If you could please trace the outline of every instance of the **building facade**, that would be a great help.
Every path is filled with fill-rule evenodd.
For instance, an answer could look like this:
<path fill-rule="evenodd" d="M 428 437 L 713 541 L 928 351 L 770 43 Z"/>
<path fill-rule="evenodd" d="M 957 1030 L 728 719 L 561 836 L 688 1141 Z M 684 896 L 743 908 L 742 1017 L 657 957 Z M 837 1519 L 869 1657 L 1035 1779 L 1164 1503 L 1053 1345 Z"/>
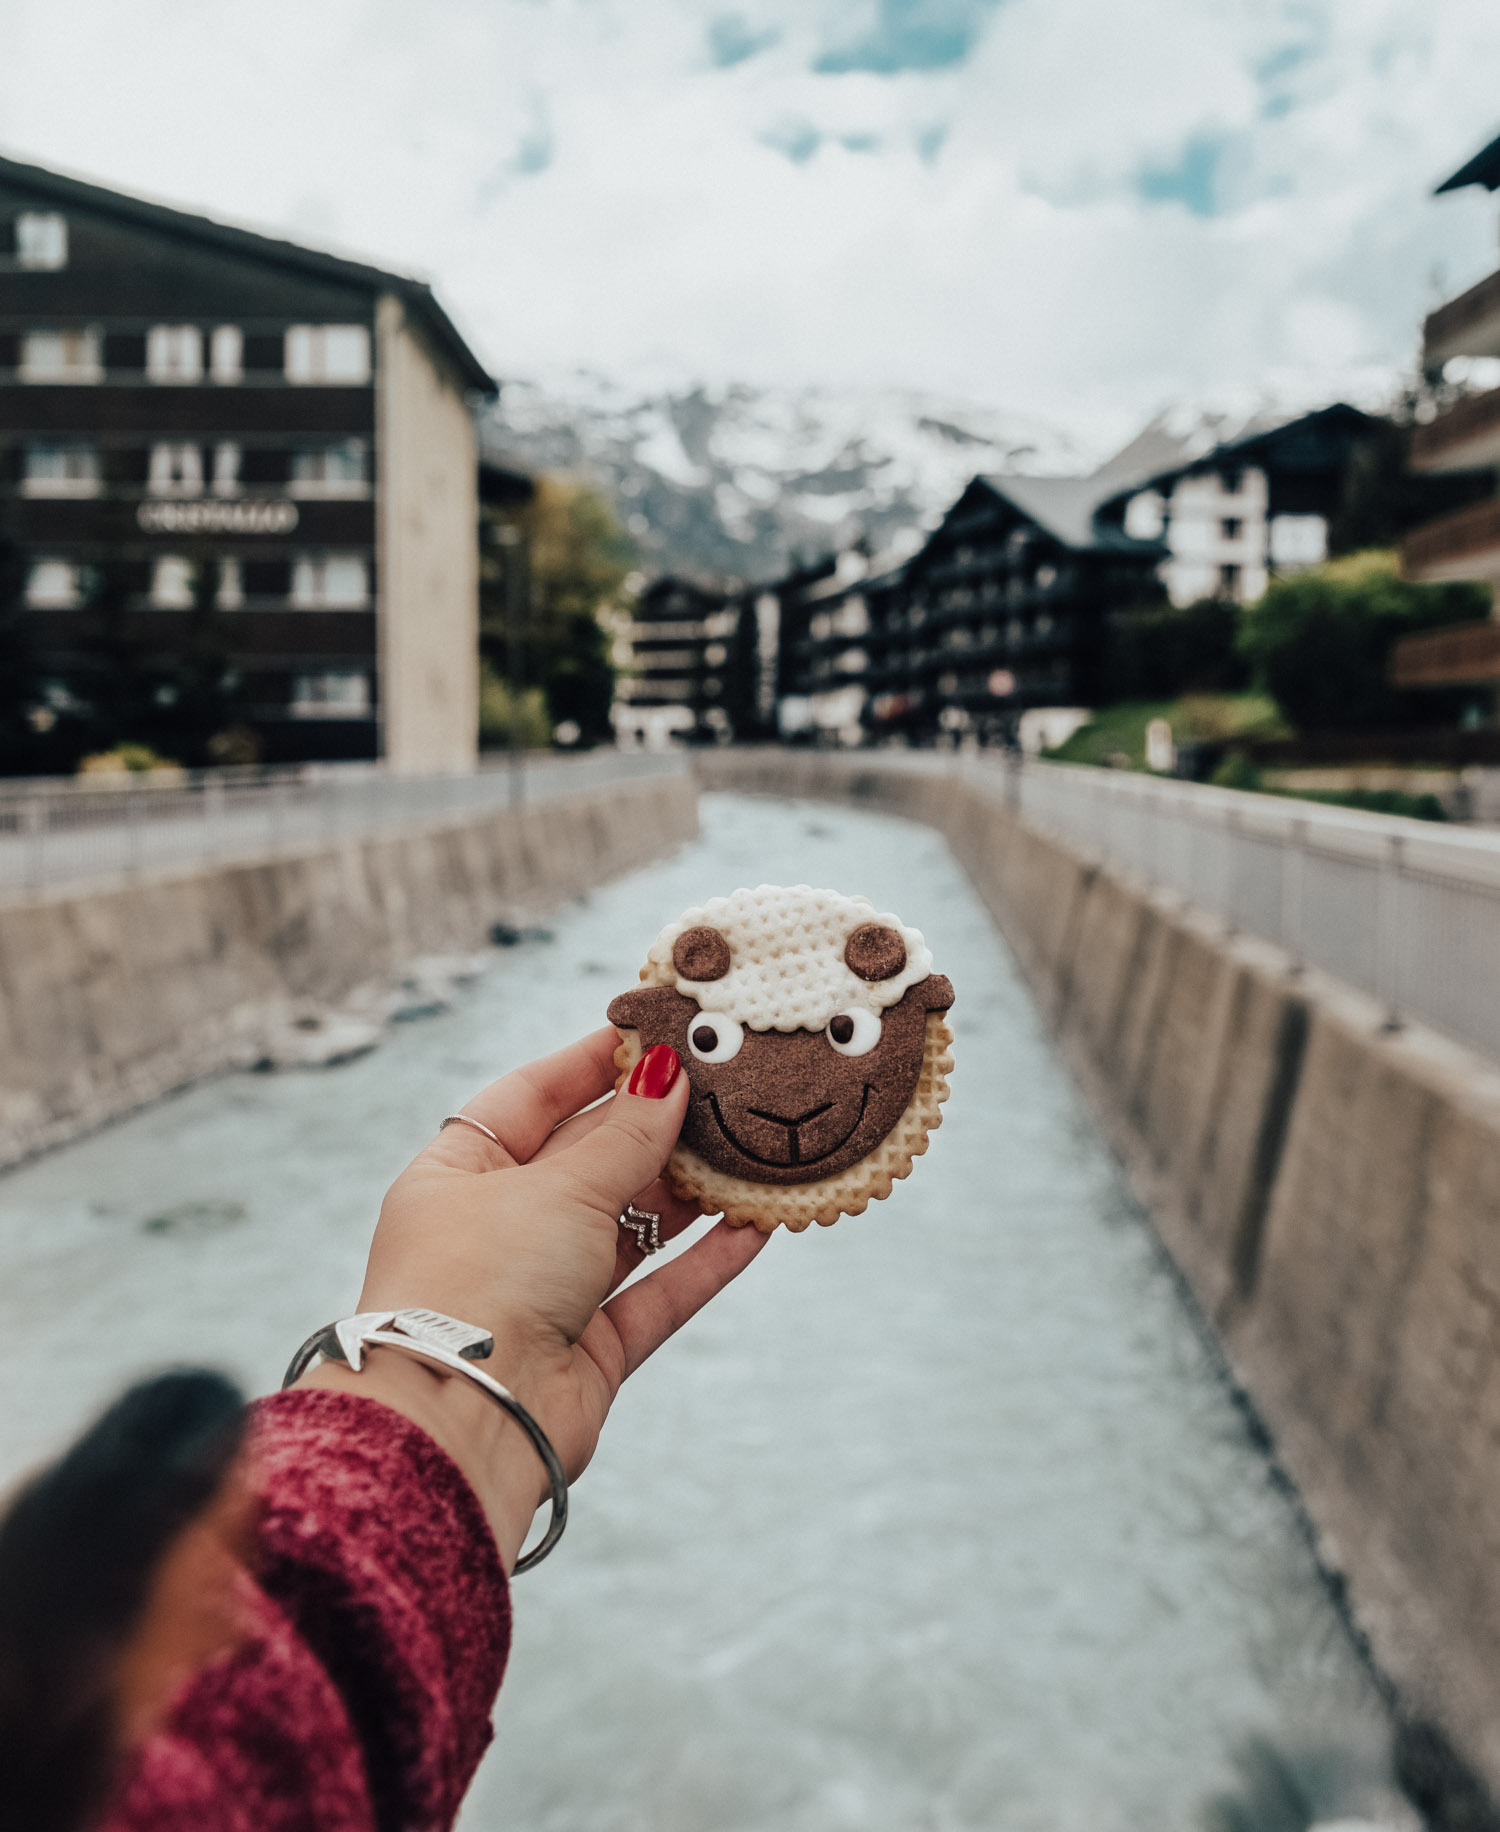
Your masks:
<path fill-rule="evenodd" d="M 467 769 L 475 760 L 478 592 L 476 447 L 471 408 L 496 388 L 425 285 L 397 275 L 0 159 L 0 486 L 8 539 L 21 560 L 24 626 L 44 694 L 36 716 L 86 725 L 126 671 L 160 696 L 175 691 L 173 664 L 195 647 L 222 660 L 220 689 L 252 751 L 267 760 L 378 758 L 407 774 Z"/>
<path fill-rule="evenodd" d="M 616 685 L 612 718 L 618 742 L 625 747 L 662 749 L 675 740 L 692 743 L 729 742 L 736 734 L 730 708 L 755 663 L 743 651 L 744 608 L 739 590 L 667 575 L 648 584 L 635 604 L 629 628 L 618 639 L 614 660 L 623 671 Z"/>
<path fill-rule="evenodd" d="M 865 697 L 862 723 L 872 739 L 1013 741 L 1021 716 L 1031 708 L 1096 704 L 1100 698 L 1109 616 L 1160 596 L 1155 573 L 1165 554 L 1160 541 L 1141 539 L 1100 521 L 1097 511 L 1103 485 L 1096 479 L 1000 476 L 976 476 L 919 552 L 896 569 L 876 572 L 858 585 L 867 631 L 856 639 L 835 622 L 821 647 L 834 669 L 826 688 L 861 681 Z"/>
<path fill-rule="evenodd" d="M 1187 463 L 1121 489 L 1100 505 L 1100 521 L 1136 538 L 1162 542 L 1168 552 L 1159 572 L 1171 604 L 1181 607 L 1209 597 L 1254 603 L 1272 582 L 1328 558 L 1330 526 L 1342 506 L 1351 466 L 1376 429 L 1371 417 L 1340 403 L 1328 408 L 1249 431 Z"/>
<path fill-rule="evenodd" d="M 1412 531 L 1403 544 L 1403 569 L 1407 577 L 1419 582 L 1472 581 L 1500 587 L 1500 494 L 1492 493 L 1500 468 L 1500 387 L 1462 395 L 1414 434 L 1411 460 L 1414 470 L 1437 477 L 1476 472 L 1488 475 L 1491 496 Z M 1500 689 L 1500 622 L 1492 620 L 1406 637 L 1395 648 L 1392 671 L 1395 685 L 1413 688 L 1473 687 L 1492 701 Z M 1467 368 L 1473 359 L 1500 359 L 1500 273 L 1496 271 L 1428 315 L 1423 328 L 1423 365 L 1430 381 L 1440 386 L 1449 368 Z M 1500 141 L 1498 137 L 1436 189 L 1439 195 L 1479 184 L 1492 193 L 1500 188 Z"/>

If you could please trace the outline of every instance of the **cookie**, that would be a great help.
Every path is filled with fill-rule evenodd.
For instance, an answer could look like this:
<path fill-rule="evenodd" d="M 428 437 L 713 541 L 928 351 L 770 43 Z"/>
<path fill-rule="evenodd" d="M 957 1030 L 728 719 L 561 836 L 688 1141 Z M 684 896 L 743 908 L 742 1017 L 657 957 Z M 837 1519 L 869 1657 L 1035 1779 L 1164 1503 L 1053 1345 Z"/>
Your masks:
<path fill-rule="evenodd" d="M 691 1086 L 687 1116 L 665 1174 L 675 1192 L 736 1225 L 802 1230 L 815 1221 L 825 1226 L 886 1196 L 925 1150 L 949 1090 L 952 983 L 932 970 L 931 955 L 920 932 L 876 911 L 866 899 L 806 887 L 763 886 L 713 900 L 664 928 L 649 952 L 639 988 L 613 999 L 607 1017 L 621 1030 L 617 1087 L 646 1048 L 669 1042 L 680 1054 Z"/>

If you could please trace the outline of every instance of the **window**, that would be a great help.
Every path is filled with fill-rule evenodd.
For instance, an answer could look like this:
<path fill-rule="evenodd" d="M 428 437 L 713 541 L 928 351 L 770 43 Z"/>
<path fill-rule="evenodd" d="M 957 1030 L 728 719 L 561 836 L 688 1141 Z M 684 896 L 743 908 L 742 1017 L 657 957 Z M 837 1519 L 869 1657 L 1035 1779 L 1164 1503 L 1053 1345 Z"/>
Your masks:
<path fill-rule="evenodd" d="M 75 609 L 82 601 L 81 570 L 76 564 L 54 559 L 45 559 L 33 562 L 27 580 L 26 601 L 29 606 L 40 609 Z"/>
<path fill-rule="evenodd" d="M 39 443 L 26 447 L 21 493 L 29 497 L 92 497 L 98 495 L 100 487 L 99 453 L 96 447 L 82 443 L 57 444 Z"/>
<path fill-rule="evenodd" d="M 241 449 L 237 442 L 222 441 L 215 446 L 212 485 L 213 493 L 220 496 L 233 496 L 239 494 L 240 482 Z"/>
<path fill-rule="evenodd" d="M 364 440 L 352 439 L 336 445 L 293 453 L 289 494 L 298 497 L 364 497 L 368 492 L 366 481 L 366 448 Z"/>
<path fill-rule="evenodd" d="M 197 327 L 192 325 L 159 325 L 151 328 L 147 336 L 146 372 L 149 380 L 161 383 L 196 383 L 201 379 L 203 371 L 202 351 L 203 339 Z"/>
<path fill-rule="evenodd" d="M 368 328 L 360 325 L 295 325 L 288 328 L 285 337 L 285 373 L 287 381 L 298 384 L 364 384 L 370 380 L 370 342 Z"/>
<path fill-rule="evenodd" d="M 66 266 L 68 250 L 67 225 L 64 217 L 58 213 L 24 212 L 17 217 L 15 223 L 15 260 L 21 268 L 41 271 L 61 269 Z"/>
<path fill-rule="evenodd" d="M 1327 558 L 1327 521 L 1320 515 L 1284 515 L 1271 518 L 1269 533 L 1271 563 L 1279 568 L 1318 564 Z"/>
<path fill-rule="evenodd" d="M 1223 518 L 1221 522 L 1221 538 L 1227 541 L 1236 541 L 1241 537 L 1243 530 L 1243 521 L 1236 518 Z"/>
<path fill-rule="evenodd" d="M 365 606 L 369 596 L 367 565 L 363 557 L 356 555 L 298 559 L 293 570 L 291 600 L 294 605 L 304 608 L 353 608 Z"/>
<path fill-rule="evenodd" d="M 202 494 L 203 482 L 202 455 L 197 444 L 157 443 L 151 448 L 148 487 L 151 494 L 161 496 L 196 496 Z"/>
<path fill-rule="evenodd" d="M 1237 598 L 1240 589 L 1241 569 L 1237 564 L 1227 563 L 1219 566 L 1219 595 L 1228 598 Z"/>
<path fill-rule="evenodd" d="M 288 710 L 294 718 L 363 718 L 369 715 L 371 707 L 369 675 L 356 671 L 335 671 L 294 677 Z"/>
<path fill-rule="evenodd" d="M 102 340 L 97 327 L 83 330 L 30 332 L 22 335 L 18 376 L 24 382 L 47 383 L 94 383 L 103 380 Z"/>
<path fill-rule="evenodd" d="M 217 606 L 221 609 L 237 609 L 242 607 L 244 602 L 244 592 L 240 560 L 228 557 L 219 563 L 219 579 L 216 597 Z"/>
<path fill-rule="evenodd" d="M 243 375 L 243 337 L 239 327 L 231 325 L 220 325 L 212 331 L 210 339 L 210 372 L 213 382 L 220 384 L 235 384 L 241 382 Z"/>
<path fill-rule="evenodd" d="M 161 609 L 191 609 L 194 601 L 194 570 L 188 558 L 178 555 L 160 555 L 154 560 L 150 594 L 152 606 Z"/>

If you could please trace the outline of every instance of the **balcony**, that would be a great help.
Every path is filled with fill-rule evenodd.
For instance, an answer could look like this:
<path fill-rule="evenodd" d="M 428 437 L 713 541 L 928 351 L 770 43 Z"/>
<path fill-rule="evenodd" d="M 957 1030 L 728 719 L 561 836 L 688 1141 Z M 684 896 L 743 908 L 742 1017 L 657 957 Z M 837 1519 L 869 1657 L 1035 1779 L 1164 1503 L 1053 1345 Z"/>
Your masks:
<path fill-rule="evenodd" d="M 1464 580 L 1500 583 L 1500 497 L 1473 506 L 1415 530 L 1402 544 L 1403 571 L 1408 579 L 1421 582 Z"/>
<path fill-rule="evenodd" d="M 1390 677 L 1393 685 L 1404 689 L 1476 684 L 1500 681 L 1500 623 L 1476 622 L 1446 627 L 1401 639 L 1392 650 Z"/>
<path fill-rule="evenodd" d="M 1500 388 L 1458 401 L 1429 424 L 1415 428 L 1410 460 L 1413 469 L 1430 473 L 1455 472 L 1500 465 Z"/>
<path fill-rule="evenodd" d="M 1452 357 L 1462 355 L 1481 356 L 1500 355 L 1500 272 L 1496 272 L 1429 315 L 1424 323 L 1424 363 L 1430 368 L 1439 368 Z"/>

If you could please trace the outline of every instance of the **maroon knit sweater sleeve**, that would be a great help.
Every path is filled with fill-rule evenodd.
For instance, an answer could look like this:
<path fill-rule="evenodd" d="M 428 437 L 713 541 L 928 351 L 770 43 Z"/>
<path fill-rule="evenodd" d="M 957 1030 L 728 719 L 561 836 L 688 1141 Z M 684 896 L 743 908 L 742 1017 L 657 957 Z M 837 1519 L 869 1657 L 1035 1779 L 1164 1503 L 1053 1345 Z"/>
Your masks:
<path fill-rule="evenodd" d="M 374 1401 L 330 1391 L 300 1389 L 257 1405 L 255 1435 L 263 1500 L 257 1582 L 246 1586 L 250 1636 L 233 1655 L 198 1675 L 179 1700 L 166 1727 L 147 1744 L 108 1822 L 107 1832 L 414 1832 L 448 1828 L 491 1736 L 489 1719 L 509 1648 L 510 1618 L 506 1578 L 478 1499 L 452 1460 L 409 1420 Z"/>

